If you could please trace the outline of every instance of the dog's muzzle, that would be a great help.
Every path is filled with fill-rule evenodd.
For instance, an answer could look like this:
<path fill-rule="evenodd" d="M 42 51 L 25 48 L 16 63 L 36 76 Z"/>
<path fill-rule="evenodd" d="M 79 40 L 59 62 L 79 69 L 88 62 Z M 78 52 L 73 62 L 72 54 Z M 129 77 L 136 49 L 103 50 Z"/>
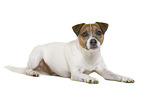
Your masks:
<path fill-rule="evenodd" d="M 99 39 L 98 41 L 95 37 L 90 37 L 87 41 L 85 46 L 86 46 L 87 51 L 88 50 L 91 49 L 95 49 L 99 47 L 100 47 L 101 43 L 100 45 Z"/>
<path fill-rule="evenodd" d="M 92 46 L 96 46 L 97 42 L 95 39 L 91 39 L 90 42 L 91 47 Z"/>
<path fill-rule="evenodd" d="M 96 39 L 91 39 L 90 42 L 90 49 L 94 49 L 97 48 L 97 43 Z"/>

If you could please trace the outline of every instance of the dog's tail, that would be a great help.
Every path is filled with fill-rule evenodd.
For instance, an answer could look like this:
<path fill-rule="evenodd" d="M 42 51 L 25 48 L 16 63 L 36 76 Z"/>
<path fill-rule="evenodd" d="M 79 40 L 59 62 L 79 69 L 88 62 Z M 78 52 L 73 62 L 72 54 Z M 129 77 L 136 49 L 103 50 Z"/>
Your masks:
<path fill-rule="evenodd" d="M 5 66 L 5 68 L 13 72 L 24 74 L 25 74 L 26 68 L 22 68 L 10 66 Z"/>

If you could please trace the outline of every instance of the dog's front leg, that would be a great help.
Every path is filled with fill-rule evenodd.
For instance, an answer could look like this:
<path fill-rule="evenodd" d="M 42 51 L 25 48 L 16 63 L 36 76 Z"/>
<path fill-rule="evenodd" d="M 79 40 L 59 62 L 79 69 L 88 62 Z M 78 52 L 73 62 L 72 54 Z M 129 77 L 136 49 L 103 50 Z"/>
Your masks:
<path fill-rule="evenodd" d="M 134 83 L 134 80 L 130 78 L 116 74 L 112 72 L 105 68 L 103 69 L 100 71 L 100 70 L 96 72 L 99 73 L 104 79 L 108 80 L 111 80 L 116 81 L 128 83 Z"/>
<path fill-rule="evenodd" d="M 76 70 L 72 70 L 71 73 L 71 78 L 72 80 L 84 82 L 94 84 L 98 84 L 99 81 L 97 79 L 93 78 L 88 75 L 83 73 L 83 69 L 74 69 Z"/>

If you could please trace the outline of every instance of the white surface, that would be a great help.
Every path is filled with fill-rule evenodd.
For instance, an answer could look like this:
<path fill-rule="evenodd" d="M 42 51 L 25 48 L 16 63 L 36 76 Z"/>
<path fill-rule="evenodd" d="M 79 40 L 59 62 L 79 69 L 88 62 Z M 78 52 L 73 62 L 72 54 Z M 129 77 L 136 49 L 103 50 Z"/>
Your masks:
<path fill-rule="evenodd" d="M 1 0 L 0 3 L 0 56 L 1 60 L 0 67 L 0 96 L 24 96 L 28 95 L 39 96 L 47 96 L 51 95 L 56 96 L 60 95 L 63 96 L 73 95 L 81 96 L 85 95 L 112 96 L 125 96 L 129 95 L 144 96 L 144 86 L 145 76 L 144 78 L 145 53 L 144 49 L 145 49 L 144 43 L 145 39 L 144 23 L 145 21 L 144 16 L 145 18 L 144 10 L 145 8 L 143 0 L 88 0 L 54 0 L 47 1 L 49 0 Z M 12 66 L 25 67 L 27 63 L 29 55 L 31 51 L 35 46 L 52 42 L 68 42 L 77 38 L 76 37 L 71 28 L 74 25 L 80 23 L 93 23 L 97 21 L 105 22 L 109 24 L 109 27 L 105 35 L 105 39 L 102 48 L 101 52 L 104 59 L 108 68 L 109 69 L 114 72 L 123 75 L 133 78 L 136 82 L 133 84 L 129 84 L 112 81 L 107 81 L 102 78 L 96 74 L 90 74 L 95 78 L 99 79 L 100 83 L 98 85 L 94 84 L 86 84 L 81 82 L 71 81 L 70 79 L 58 77 L 42 75 L 38 78 L 23 75 L 11 72 L 3 68 L 3 66 L 10 65 Z"/>

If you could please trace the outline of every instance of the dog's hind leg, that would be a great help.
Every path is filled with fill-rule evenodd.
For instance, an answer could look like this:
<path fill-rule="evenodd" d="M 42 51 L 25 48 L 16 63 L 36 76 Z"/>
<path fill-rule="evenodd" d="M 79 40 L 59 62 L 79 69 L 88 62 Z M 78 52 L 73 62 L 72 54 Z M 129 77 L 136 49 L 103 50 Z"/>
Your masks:
<path fill-rule="evenodd" d="M 46 64 L 43 58 L 43 54 L 41 50 L 42 50 L 41 47 L 42 46 L 39 46 L 35 48 L 34 49 L 30 55 L 29 59 L 25 73 L 26 74 L 32 76 L 38 77 L 40 74 L 40 73 L 44 74 L 53 75 L 58 75 L 54 73 L 56 72 L 53 72 L 49 66 L 47 65 L 49 64 Z"/>
<path fill-rule="evenodd" d="M 26 75 L 37 77 L 39 77 L 40 73 L 36 71 L 35 71 L 32 69 L 27 69 L 26 71 Z"/>
<path fill-rule="evenodd" d="M 36 62 L 36 61 L 32 63 L 31 61 L 31 64 L 29 60 L 25 73 L 25 74 L 30 76 L 39 77 L 40 73 L 38 71 L 34 70 L 39 64 L 40 60 L 39 62 Z M 35 65 L 34 66 L 34 64 L 35 64 Z"/>
<path fill-rule="evenodd" d="M 34 48 L 34 49 L 31 53 L 29 59 L 26 69 L 25 74 L 28 75 L 36 77 L 38 77 L 40 74 L 38 71 L 34 70 L 39 64 L 42 59 L 42 55 L 40 54 L 42 54 L 40 50 L 40 47 L 38 47 Z"/>
<path fill-rule="evenodd" d="M 44 60 L 42 59 L 37 66 L 38 67 L 36 67 L 32 69 L 33 68 L 29 68 L 26 70 L 26 74 L 32 76 L 38 77 L 39 76 L 39 72 L 43 74 L 51 75 L 55 76 L 59 76 L 54 72 L 52 71 L 50 67 L 46 64 Z"/>

